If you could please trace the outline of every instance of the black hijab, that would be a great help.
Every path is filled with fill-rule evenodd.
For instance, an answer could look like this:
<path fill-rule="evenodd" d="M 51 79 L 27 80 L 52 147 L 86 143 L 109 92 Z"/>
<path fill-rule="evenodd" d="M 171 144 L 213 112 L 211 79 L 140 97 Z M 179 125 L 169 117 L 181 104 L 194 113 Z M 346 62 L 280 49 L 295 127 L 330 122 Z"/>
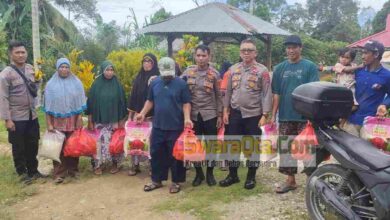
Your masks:
<path fill-rule="evenodd" d="M 139 113 L 142 109 L 147 99 L 148 93 L 148 81 L 152 76 L 156 76 L 160 75 L 156 56 L 150 53 L 148 53 L 143 56 L 143 58 L 141 62 L 141 68 L 138 74 L 133 82 L 133 85 L 131 93 L 129 97 L 128 108 L 132 111 Z M 143 62 L 145 59 L 149 59 L 153 61 L 153 66 L 151 70 L 149 71 L 145 71 L 143 67 Z"/>

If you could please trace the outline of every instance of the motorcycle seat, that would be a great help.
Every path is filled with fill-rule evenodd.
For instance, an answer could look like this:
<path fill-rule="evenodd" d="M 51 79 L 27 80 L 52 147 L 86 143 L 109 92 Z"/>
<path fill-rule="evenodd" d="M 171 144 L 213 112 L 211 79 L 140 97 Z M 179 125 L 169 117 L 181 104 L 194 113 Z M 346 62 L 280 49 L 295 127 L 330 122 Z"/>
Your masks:
<path fill-rule="evenodd" d="M 373 144 L 366 140 L 359 138 L 348 133 L 344 131 L 336 130 L 332 130 L 330 129 L 325 132 L 334 139 L 334 141 L 342 145 L 347 152 L 354 158 L 374 170 L 381 170 L 385 168 L 390 167 L 390 155 L 385 153 L 382 151 L 376 148 Z"/>

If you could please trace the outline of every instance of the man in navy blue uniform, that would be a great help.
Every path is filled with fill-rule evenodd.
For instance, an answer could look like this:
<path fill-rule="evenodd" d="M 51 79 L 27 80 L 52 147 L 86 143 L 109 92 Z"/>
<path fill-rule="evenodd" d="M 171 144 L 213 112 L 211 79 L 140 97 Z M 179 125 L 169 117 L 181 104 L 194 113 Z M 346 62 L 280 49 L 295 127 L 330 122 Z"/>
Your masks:
<path fill-rule="evenodd" d="M 191 95 L 186 82 L 178 77 L 175 77 L 175 63 L 173 59 L 165 57 L 160 60 L 158 64 L 161 75 L 151 82 L 149 90 L 148 98 L 141 112 L 136 117 L 137 122 L 142 122 L 149 111 L 153 109 L 154 113 L 150 153 L 151 153 L 152 183 L 145 185 L 143 190 L 146 192 L 162 187 L 162 181 L 168 180 L 168 170 L 171 169 L 172 179 L 172 184 L 169 190 L 170 193 L 176 193 L 180 191 L 180 187 L 179 183 L 184 182 L 186 175 L 183 161 L 176 160 L 172 155 L 173 149 L 175 142 L 182 132 L 185 127 L 193 128 L 193 124 L 190 119 L 191 105 Z"/>
<path fill-rule="evenodd" d="M 364 67 L 355 71 L 356 89 L 355 93 L 357 102 L 359 103 L 359 107 L 349 118 L 343 127 L 344 130 L 356 136 L 360 136 L 360 131 L 365 117 L 370 116 L 376 116 L 383 117 L 387 114 L 387 109 L 390 105 L 390 71 L 384 68 L 380 63 L 384 50 L 383 44 L 377 41 L 368 41 L 363 48 L 362 55 Z"/>

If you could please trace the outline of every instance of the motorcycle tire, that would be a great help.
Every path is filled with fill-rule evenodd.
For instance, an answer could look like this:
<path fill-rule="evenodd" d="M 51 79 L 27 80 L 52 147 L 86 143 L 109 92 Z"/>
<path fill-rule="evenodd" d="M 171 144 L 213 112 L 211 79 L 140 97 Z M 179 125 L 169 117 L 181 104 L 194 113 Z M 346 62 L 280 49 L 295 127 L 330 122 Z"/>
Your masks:
<path fill-rule="evenodd" d="M 311 219 L 315 220 L 338 219 L 344 219 L 340 216 L 337 216 L 337 214 L 332 213 L 338 217 L 331 216 L 333 217 L 326 216 L 330 213 L 322 213 L 320 208 L 320 204 L 318 203 L 321 199 L 317 196 L 315 192 L 312 191 L 307 185 L 305 195 L 305 200 L 309 215 Z M 307 183 L 310 183 L 311 179 L 315 177 L 323 179 L 327 176 L 337 176 L 338 178 L 342 178 L 347 176 L 349 171 L 338 164 L 327 164 L 318 168 L 309 178 Z M 347 185 L 349 190 L 352 194 L 358 192 L 365 186 L 361 182 L 356 175 L 352 174 L 349 178 Z M 362 198 L 355 201 L 354 200 L 354 204 L 359 205 L 368 206 L 370 198 Z"/>

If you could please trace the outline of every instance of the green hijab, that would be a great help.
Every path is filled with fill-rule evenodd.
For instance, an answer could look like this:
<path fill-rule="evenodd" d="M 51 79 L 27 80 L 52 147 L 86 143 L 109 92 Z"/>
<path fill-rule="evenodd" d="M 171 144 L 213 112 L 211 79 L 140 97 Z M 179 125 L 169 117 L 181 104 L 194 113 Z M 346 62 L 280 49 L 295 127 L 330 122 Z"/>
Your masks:
<path fill-rule="evenodd" d="M 104 61 L 100 67 L 100 74 L 95 80 L 89 92 L 88 100 L 87 105 L 87 113 L 92 115 L 93 121 L 96 123 L 100 123 L 105 124 L 118 122 L 123 119 L 127 116 L 125 93 L 123 88 L 118 79 L 115 75 L 110 79 L 106 79 L 104 75 L 104 71 L 109 67 L 114 67 L 112 63 L 108 61 Z"/>

